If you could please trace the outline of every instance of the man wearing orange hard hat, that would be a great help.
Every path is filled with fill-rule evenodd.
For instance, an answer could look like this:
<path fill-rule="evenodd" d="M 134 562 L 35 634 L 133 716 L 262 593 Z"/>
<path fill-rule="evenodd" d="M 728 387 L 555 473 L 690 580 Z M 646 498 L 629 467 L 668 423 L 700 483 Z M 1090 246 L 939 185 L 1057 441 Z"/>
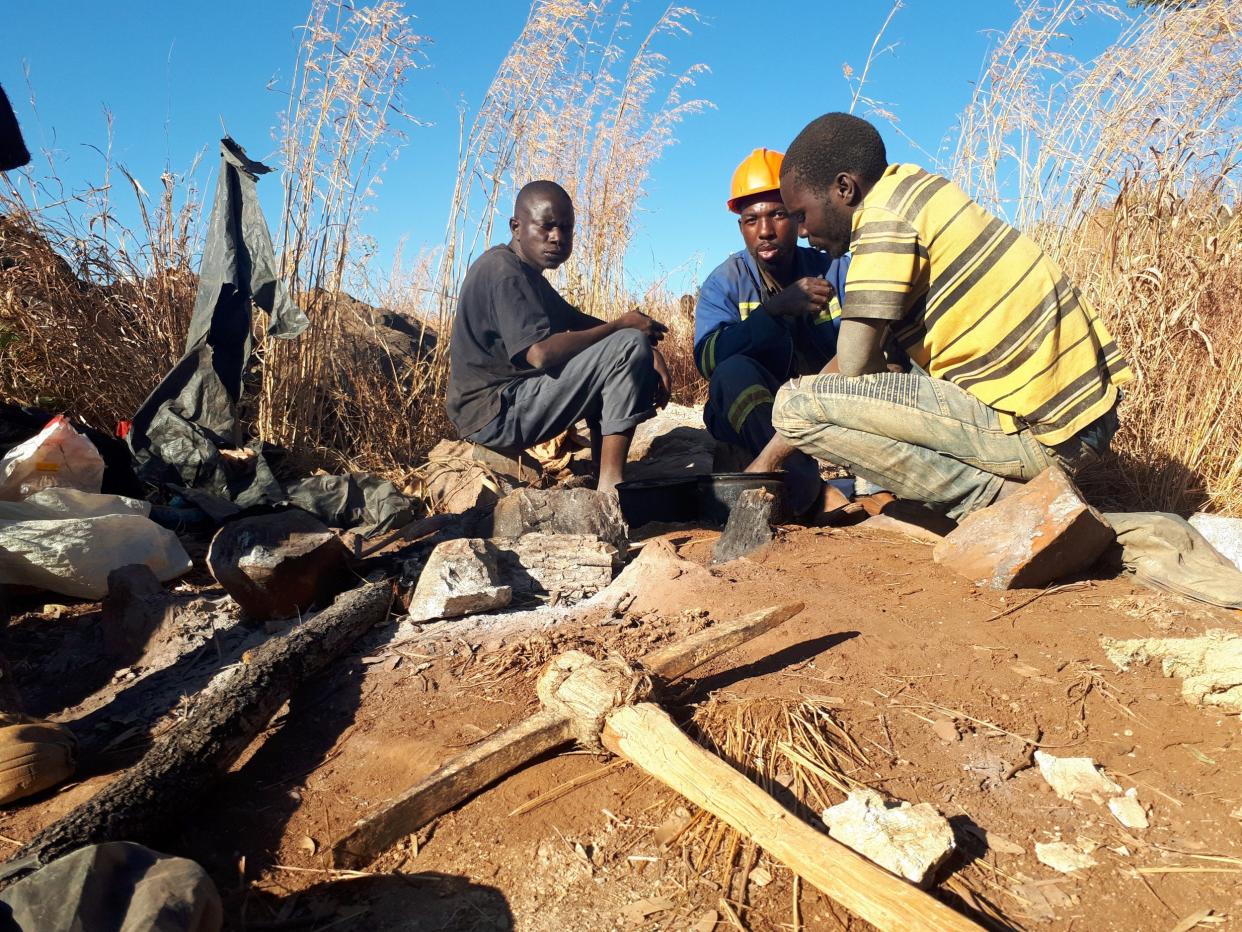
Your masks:
<path fill-rule="evenodd" d="M 709 380 L 709 397 L 703 416 L 713 438 L 742 449 L 753 459 L 773 439 L 772 406 L 776 389 L 795 376 L 819 373 L 835 354 L 848 256 L 834 259 L 820 251 L 797 245 L 798 225 L 785 208 L 780 191 L 782 153 L 762 148 L 754 150 L 735 170 L 727 207 L 736 214 L 745 247 L 721 263 L 702 284 L 695 310 L 695 360 L 700 373 Z M 786 497 L 791 511 L 800 514 L 816 502 L 821 488 L 817 463 L 805 454 L 785 460 L 784 467 L 791 475 Z"/>

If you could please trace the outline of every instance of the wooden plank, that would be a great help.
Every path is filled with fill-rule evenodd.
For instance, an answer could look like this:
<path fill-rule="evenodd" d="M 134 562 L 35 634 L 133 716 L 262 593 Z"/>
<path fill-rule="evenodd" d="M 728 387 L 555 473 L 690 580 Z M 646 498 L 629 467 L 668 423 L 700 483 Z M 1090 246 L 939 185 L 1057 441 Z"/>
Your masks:
<path fill-rule="evenodd" d="M 714 658 L 782 624 L 802 611 L 805 604 L 796 602 L 755 612 L 733 621 L 714 625 L 643 658 L 642 662 L 645 667 L 667 681 L 673 681 Z"/>
<path fill-rule="evenodd" d="M 545 710 L 496 734 L 454 758 L 389 802 L 378 812 L 359 821 L 331 847 L 332 866 L 339 868 L 359 869 L 370 863 L 376 856 L 401 838 L 412 833 L 514 770 L 571 739 L 572 735 L 569 721 L 559 714 Z"/>
<path fill-rule="evenodd" d="M 978 932 L 979 926 L 928 894 L 888 872 L 796 817 L 741 773 L 688 738 L 662 709 L 650 702 L 621 708 L 608 717 L 602 737 L 603 745 L 735 828 L 834 900 L 885 932 Z"/>

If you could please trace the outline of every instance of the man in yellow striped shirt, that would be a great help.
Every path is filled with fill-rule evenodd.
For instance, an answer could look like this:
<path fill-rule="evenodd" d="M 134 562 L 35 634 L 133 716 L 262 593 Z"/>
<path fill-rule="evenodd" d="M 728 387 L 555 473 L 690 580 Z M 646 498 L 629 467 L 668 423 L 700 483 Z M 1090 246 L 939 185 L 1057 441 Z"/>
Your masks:
<path fill-rule="evenodd" d="M 1106 450 L 1115 429 L 1119 389 L 1133 375 L 1092 307 L 1039 245 L 984 209 L 949 180 L 912 165 L 889 165 L 881 135 L 866 120 L 836 112 L 809 123 L 789 148 L 781 172 L 782 198 L 812 245 L 836 257 L 851 251 L 835 374 L 804 377 L 782 387 L 775 400 L 773 422 L 781 439 L 751 468 L 772 468 L 792 447 L 836 463 L 911 500 L 920 501 L 956 519 L 987 505 L 1054 464 L 1073 474 Z M 887 373 L 882 350 L 889 330 L 920 371 Z"/>

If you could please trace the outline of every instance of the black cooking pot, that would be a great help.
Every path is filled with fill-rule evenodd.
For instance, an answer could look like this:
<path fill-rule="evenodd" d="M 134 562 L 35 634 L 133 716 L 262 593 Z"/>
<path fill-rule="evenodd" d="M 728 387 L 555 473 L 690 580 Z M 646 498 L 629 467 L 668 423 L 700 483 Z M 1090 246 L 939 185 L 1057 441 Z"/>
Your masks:
<path fill-rule="evenodd" d="M 617 487 L 622 514 L 630 528 L 636 528 L 653 521 L 673 523 L 693 522 L 699 518 L 699 501 L 697 496 L 698 476 L 668 478 L 622 482 Z"/>
<path fill-rule="evenodd" d="M 723 525 L 727 522 L 729 514 L 743 491 L 755 488 L 765 489 L 776 498 L 775 515 L 784 515 L 785 472 L 754 473 L 737 472 L 733 473 L 716 473 L 699 477 L 697 492 L 699 516 L 717 525 Z"/>

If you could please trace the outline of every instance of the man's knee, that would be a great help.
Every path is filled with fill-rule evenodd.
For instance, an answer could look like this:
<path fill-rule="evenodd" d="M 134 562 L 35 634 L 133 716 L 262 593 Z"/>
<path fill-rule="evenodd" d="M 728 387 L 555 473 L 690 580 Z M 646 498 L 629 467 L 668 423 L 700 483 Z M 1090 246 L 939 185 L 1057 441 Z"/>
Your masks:
<path fill-rule="evenodd" d="M 754 360 L 744 355 L 735 355 L 724 360 L 715 367 L 709 380 L 709 397 L 715 400 L 717 404 L 725 403 L 740 392 L 753 385 L 767 385 L 774 381 L 764 368 Z"/>
<path fill-rule="evenodd" d="M 828 423 L 827 413 L 821 404 L 817 404 L 815 394 L 810 383 L 812 378 L 830 378 L 827 376 L 806 378 L 795 378 L 781 387 L 776 393 L 773 404 L 772 417 L 773 428 L 788 441 L 793 441 L 800 437 L 809 429 Z"/>
<path fill-rule="evenodd" d="M 615 355 L 612 357 L 618 366 L 633 369 L 643 367 L 650 368 L 653 364 L 652 346 L 646 336 L 636 329 L 625 328 L 605 338 L 605 343 Z"/>

